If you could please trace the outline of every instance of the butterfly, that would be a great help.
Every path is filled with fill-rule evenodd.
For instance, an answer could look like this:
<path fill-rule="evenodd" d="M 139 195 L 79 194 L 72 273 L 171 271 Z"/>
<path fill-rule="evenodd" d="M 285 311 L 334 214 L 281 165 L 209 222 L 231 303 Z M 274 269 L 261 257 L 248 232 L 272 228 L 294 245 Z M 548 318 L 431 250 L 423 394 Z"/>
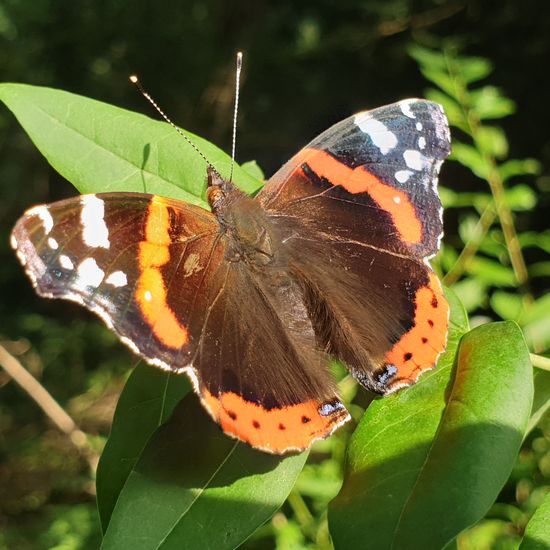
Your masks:
<path fill-rule="evenodd" d="M 276 172 L 254 198 L 246 194 L 208 165 L 206 195 L 211 211 L 178 200 L 140 193 L 90 194 L 32 208 L 19 218 L 10 241 L 39 295 L 76 301 L 98 315 L 119 339 L 150 364 L 170 372 L 188 374 L 203 406 L 226 433 L 262 450 L 278 454 L 306 449 L 350 419 L 328 367 L 333 358 L 342 361 L 362 387 L 383 395 L 415 383 L 420 375 L 433 367 L 446 345 L 449 309 L 439 281 L 427 261 L 438 251 L 442 234 L 442 209 L 437 190 L 439 170 L 450 151 L 449 127 L 441 105 L 429 101 L 410 99 L 350 116 L 318 136 Z"/>

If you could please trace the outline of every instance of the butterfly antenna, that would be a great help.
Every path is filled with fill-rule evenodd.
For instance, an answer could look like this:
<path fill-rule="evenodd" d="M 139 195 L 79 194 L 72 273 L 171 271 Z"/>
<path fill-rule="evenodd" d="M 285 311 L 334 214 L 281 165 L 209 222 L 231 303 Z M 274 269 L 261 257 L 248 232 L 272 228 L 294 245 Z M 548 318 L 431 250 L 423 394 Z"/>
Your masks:
<path fill-rule="evenodd" d="M 129 79 L 138 89 L 140 92 L 151 104 L 166 122 L 171 125 L 200 156 L 217 175 L 221 178 L 221 176 L 214 166 L 209 162 L 207 158 L 202 152 L 172 121 L 162 110 L 148 92 L 147 93 L 136 75 L 131 75 Z"/>
<path fill-rule="evenodd" d="M 236 71 L 235 94 L 235 99 L 233 121 L 232 146 L 231 164 L 230 175 L 229 181 L 232 182 L 233 173 L 234 169 L 235 158 L 236 144 L 237 122 L 238 108 L 239 99 L 240 81 L 240 77 L 242 66 L 242 60 L 243 56 L 242 52 L 238 52 L 236 62 Z"/>

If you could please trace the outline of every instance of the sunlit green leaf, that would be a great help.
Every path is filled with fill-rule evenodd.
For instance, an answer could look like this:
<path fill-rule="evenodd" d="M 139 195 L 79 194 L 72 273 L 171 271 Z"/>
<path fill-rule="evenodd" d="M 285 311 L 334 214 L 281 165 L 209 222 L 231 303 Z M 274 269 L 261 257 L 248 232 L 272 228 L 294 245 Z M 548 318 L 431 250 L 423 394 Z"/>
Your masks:
<path fill-rule="evenodd" d="M 102 546 L 102 550 L 208 548 L 223 550 L 235 548 L 245 540 L 261 525 L 272 516 L 285 500 L 305 462 L 308 453 L 283 458 L 254 450 L 247 445 L 225 436 L 204 410 L 195 395 L 189 395 L 176 408 L 170 420 L 156 431 L 130 473 L 116 504 Z"/>
<path fill-rule="evenodd" d="M 330 526 L 336 548 L 378 548 L 410 549 L 441 548 L 465 528 L 482 518 L 502 488 L 514 465 L 532 405 L 532 376 L 528 350 L 520 330 L 514 322 L 485 324 L 469 332 L 461 341 L 456 364 L 453 369 L 453 357 L 457 339 L 464 328 L 453 327 L 449 352 L 440 361 L 438 367 L 413 388 L 372 404 L 366 412 L 349 445 L 344 487 L 329 509 Z"/>
<path fill-rule="evenodd" d="M 473 109 L 480 120 L 487 120 L 501 118 L 511 115 L 515 112 L 515 103 L 502 95 L 498 88 L 491 86 L 482 86 L 484 87 L 469 91 L 469 96 L 471 103 Z"/>
<path fill-rule="evenodd" d="M 474 278 L 466 278 L 459 281 L 453 285 L 453 290 L 457 295 L 467 311 L 470 312 L 475 310 L 481 306 L 486 301 L 487 295 L 487 287 L 481 280 Z"/>
<path fill-rule="evenodd" d="M 117 191 L 147 192 L 180 199 L 205 207 L 206 163 L 182 137 L 167 124 L 117 107 L 60 90 L 19 84 L 0 84 L 0 98 L 15 115 L 34 143 L 55 169 L 73 184 L 82 193 Z M 223 175 L 229 176 L 231 158 L 212 144 L 191 134 L 185 134 Z M 262 184 L 236 165 L 233 180 L 245 191 L 254 193 Z"/>
<path fill-rule="evenodd" d="M 495 291 L 491 297 L 491 307 L 503 320 L 518 320 L 523 312 L 523 300 L 521 294 L 514 294 L 502 291 Z"/>
<path fill-rule="evenodd" d="M 501 264 L 492 260 L 479 256 L 477 256 L 470 261 L 467 266 L 467 271 L 470 275 L 477 276 L 480 280 L 489 285 L 502 286 L 516 286 L 517 282 L 512 268 Z"/>
<path fill-rule="evenodd" d="M 502 158 L 506 156 L 508 152 L 508 143 L 503 130 L 495 126 L 481 126 L 476 133 L 476 141 L 479 148 L 488 156 L 492 156 L 496 158 Z"/>
<path fill-rule="evenodd" d="M 488 167 L 480 152 L 473 146 L 459 142 L 455 140 L 450 157 L 450 159 L 457 161 L 467 168 L 469 168 L 474 174 L 483 179 L 487 179 L 488 175 Z"/>
<path fill-rule="evenodd" d="M 456 59 L 458 65 L 461 78 L 468 84 L 479 81 L 489 75 L 493 69 L 492 64 L 486 58 L 476 57 L 469 57 L 463 56 Z"/>
<path fill-rule="evenodd" d="M 512 159 L 501 163 L 498 167 L 499 172 L 503 180 L 506 181 L 510 178 L 525 175 L 537 175 L 540 171 L 540 163 L 534 159 L 526 159 L 522 160 Z"/>
<path fill-rule="evenodd" d="M 546 497 L 543 503 L 537 510 L 527 525 L 522 542 L 519 547 L 519 550 L 547 550 L 550 546 L 550 492 Z"/>

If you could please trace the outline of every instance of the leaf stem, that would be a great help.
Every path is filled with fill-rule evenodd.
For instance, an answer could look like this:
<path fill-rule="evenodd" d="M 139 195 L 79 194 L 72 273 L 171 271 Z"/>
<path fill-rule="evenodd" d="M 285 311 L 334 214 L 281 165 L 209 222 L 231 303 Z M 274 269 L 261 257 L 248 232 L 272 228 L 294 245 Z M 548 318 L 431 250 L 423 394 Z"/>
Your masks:
<path fill-rule="evenodd" d="M 540 369 L 548 371 L 550 371 L 550 358 L 535 354 L 530 354 L 530 358 L 533 366 Z"/>

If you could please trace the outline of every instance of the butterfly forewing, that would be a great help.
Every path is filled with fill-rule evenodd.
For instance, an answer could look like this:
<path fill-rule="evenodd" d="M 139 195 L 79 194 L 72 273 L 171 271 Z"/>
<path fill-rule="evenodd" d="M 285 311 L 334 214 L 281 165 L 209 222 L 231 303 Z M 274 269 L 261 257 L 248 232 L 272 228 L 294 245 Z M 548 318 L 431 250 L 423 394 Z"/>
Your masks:
<path fill-rule="evenodd" d="M 217 253 L 217 264 L 212 259 L 220 245 L 217 241 L 217 225 L 211 214 L 192 205 L 144 194 L 113 193 L 84 196 L 30 209 L 19 221 L 12 232 L 12 242 L 39 294 L 47 297 L 68 299 L 82 304 L 99 315 L 124 341 L 149 361 L 171 370 L 185 367 L 193 349 L 193 328 L 190 324 L 193 300 L 200 292 L 189 292 L 190 288 L 203 288 L 216 279 L 216 272 L 224 252 Z"/>
<path fill-rule="evenodd" d="M 335 125 L 310 143 L 273 176 L 258 197 L 276 226 L 280 228 L 292 256 L 292 268 L 308 290 L 311 314 L 322 344 L 332 353 L 347 363 L 355 377 L 370 390 L 385 393 L 414 382 L 422 372 L 433 367 L 446 344 L 448 306 L 438 281 L 425 260 L 437 251 L 442 234 L 442 211 L 437 189 L 438 170 L 451 149 L 448 124 L 440 106 L 423 100 L 408 100 L 355 115 Z"/>

